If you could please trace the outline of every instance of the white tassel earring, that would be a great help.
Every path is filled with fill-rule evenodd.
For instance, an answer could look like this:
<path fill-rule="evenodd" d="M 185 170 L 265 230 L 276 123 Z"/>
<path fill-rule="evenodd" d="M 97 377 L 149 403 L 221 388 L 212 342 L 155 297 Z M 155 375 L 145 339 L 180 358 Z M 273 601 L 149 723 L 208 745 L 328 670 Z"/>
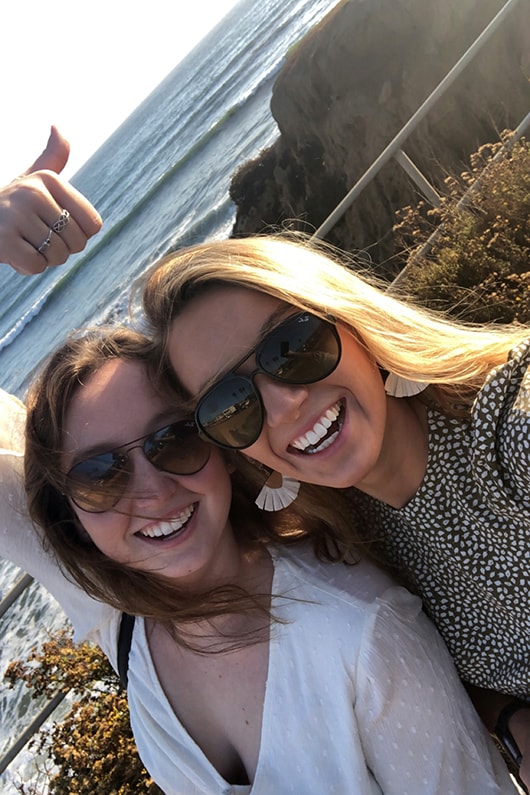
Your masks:
<path fill-rule="evenodd" d="M 277 511 L 287 507 L 295 500 L 298 495 L 300 487 L 300 482 L 295 479 L 285 476 L 273 470 L 255 500 L 255 504 L 261 509 L 267 511 Z"/>
<path fill-rule="evenodd" d="M 412 380 L 390 373 L 385 380 L 385 393 L 391 396 L 400 398 L 413 396 L 419 394 L 425 390 L 430 385 L 426 382 L 421 382 Z"/>

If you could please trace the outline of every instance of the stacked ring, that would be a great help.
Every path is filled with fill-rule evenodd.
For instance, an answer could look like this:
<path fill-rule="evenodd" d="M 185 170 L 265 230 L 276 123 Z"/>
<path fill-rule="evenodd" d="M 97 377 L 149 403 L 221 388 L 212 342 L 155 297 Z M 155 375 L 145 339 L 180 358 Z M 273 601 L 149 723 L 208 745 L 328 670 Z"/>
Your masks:
<path fill-rule="evenodd" d="M 51 243 L 52 230 L 50 229 L 49 233 L 45 240 L 42 243 L 37 249 L 38 252 L 42 254 L 47 250 Z"/>
<path fill-rule="evenodd" d="M 63 209 L 59 217 L 51 227 L 51 231 L 56 232 L 58 235 L 62 232 L 68 223 L 70 216 L 69 212 L 65 209 Z"/>
<path fill-rule="evenodd" d="M 51 243 L 52 233 L 60 234 L 64 230 L 68 223 L 70 218 L 70 213 L 65 209 L 63 209 L 58 219 L 54 222 L 50 228 L 47 236 L 37 249 L 38 252 L 42 254 L 47 250 Z"/>

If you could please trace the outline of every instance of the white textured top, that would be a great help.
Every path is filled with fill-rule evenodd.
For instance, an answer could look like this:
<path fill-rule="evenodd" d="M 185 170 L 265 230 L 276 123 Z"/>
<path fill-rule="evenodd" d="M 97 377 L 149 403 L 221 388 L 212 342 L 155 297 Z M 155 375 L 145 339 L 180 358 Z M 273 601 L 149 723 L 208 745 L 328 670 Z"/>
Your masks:
<path fill-rule="evenodd" d="M 353 566 L 317 562 L 306 546 L 274 551 L 273 593 L 289 596 L 289 600 L 275 598 L 273 610 L 289 623 L 273 625 L 258 765 L 252 786 L 232 786 L 222 778 L 178 720 L 161 688 L 150 656 L 143 621 L 137 620 L 130 654 L 128 695 L 133 729 L 142 760 L 161 788 L 169 795 L 225 795 L 232 793 L 271 795 L 475 795 L 515 792 L 499 753 L 492 744 L 463 689 L 442 639 L 422 612 L 420 600 L 390 582 L 384 574 L 366 562 Z"/>
<path fill-rule="evenodd" d="M 162 690 L 149 651 L 143 620 L 137 619 L 130 653 L 128 694 L 132 725 L 140 756 L 153 778 L 167 795 L 290 795 L 484 795 L 515 792 L 503 763 L 464 692 L 443 641 L 421 611 L 419 599 L 393 584 L 381 571 L 366 563 L 350 566 L 317 562 L 307 546 L 274 551 L 273 611 L 289 623 L 273 624 L 258 766 L 252 786 L 232 786 L 220 776 L 178 720 Z M 63 576 L 53 558 L 45 553 L 23 507 L 20 434 L 24 408 L 15 399 L 0 391 L 0 409 L 4 421 L 0 425 L 0 554 L 27 570 L 55 596 L 73 623 L 78 638 L 89 637 L 99 644 L 116 668 L 117 638 L 121 613 L 90 598 Z"/>

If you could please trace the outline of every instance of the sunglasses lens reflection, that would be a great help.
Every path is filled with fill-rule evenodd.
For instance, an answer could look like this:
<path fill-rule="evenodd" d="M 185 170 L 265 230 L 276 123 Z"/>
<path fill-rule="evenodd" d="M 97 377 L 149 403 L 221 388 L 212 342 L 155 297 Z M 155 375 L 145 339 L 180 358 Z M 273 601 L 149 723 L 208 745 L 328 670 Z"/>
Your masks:
<path fill-rule="evenodd" d="M 333 326 L 317 317 L 303 313 L 284 324 L 267 336 L 258 349 L 257 362 L 261 370 L 276 379 L 295 384 L 313 383 L 326 377 L 334 370 L 338 363 L 340 355 L 340 348 L 336 332 Z"/>
<path fill-rule="evenodd" d="M 194 421 L 183 423 L 178 423 L 165 427 L 147 438 L 144 444 L 144 452 L 149 461 L 159 470 L 178 475 L 185 475 L 194 474 L 204 467 L 209 458 L 210 450 L 209 444 L 199 438 Z"/>
<path fill-rule="evenodd" d="M 204 434 L 215 443 L 233 449 L 238 449 L 249 446 L 258 438 L 262 425 L 262 412 L 260 399 L 251 381 L 245 378 L 234 375 L 223 380 L 211 389 L 197 407 L 197 421 Z"/>
<path fill-rule="evenodd" d="M 130 476 L 127 465 L 127 460 L 117 457 L 114 453 L 110 452 L 83 461 L 76 465 L 69 473 L 69 495 L 78 507 L 87 511 L 95 512 L 108 510 L 114 506 L 126 489 Z"/>

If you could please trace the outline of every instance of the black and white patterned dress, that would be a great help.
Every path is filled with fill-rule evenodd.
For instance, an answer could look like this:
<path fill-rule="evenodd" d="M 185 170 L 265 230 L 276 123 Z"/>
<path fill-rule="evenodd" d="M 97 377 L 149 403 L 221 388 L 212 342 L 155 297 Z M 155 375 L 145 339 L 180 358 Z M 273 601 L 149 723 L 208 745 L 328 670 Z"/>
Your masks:
<path fill-rule="evenodd" d="M 507 363 L 493 370 L 476 399 L 470 422 L 449 417 L 429 409 L 429 457 L 424 479 L 415 497 L 402 509 L 395 509 L 355 490 L 350 490 L 354 503 L 368 530 L 378 541 L 378 550 L 407 575 L 413 588 L 421 595 L 426 609 L 436 623 L 452 654 L 462 678 L 476 685 L 522 696 L 530 694 L 530 369 L 530 344 L 530 340 L 513 350 Z"/>

